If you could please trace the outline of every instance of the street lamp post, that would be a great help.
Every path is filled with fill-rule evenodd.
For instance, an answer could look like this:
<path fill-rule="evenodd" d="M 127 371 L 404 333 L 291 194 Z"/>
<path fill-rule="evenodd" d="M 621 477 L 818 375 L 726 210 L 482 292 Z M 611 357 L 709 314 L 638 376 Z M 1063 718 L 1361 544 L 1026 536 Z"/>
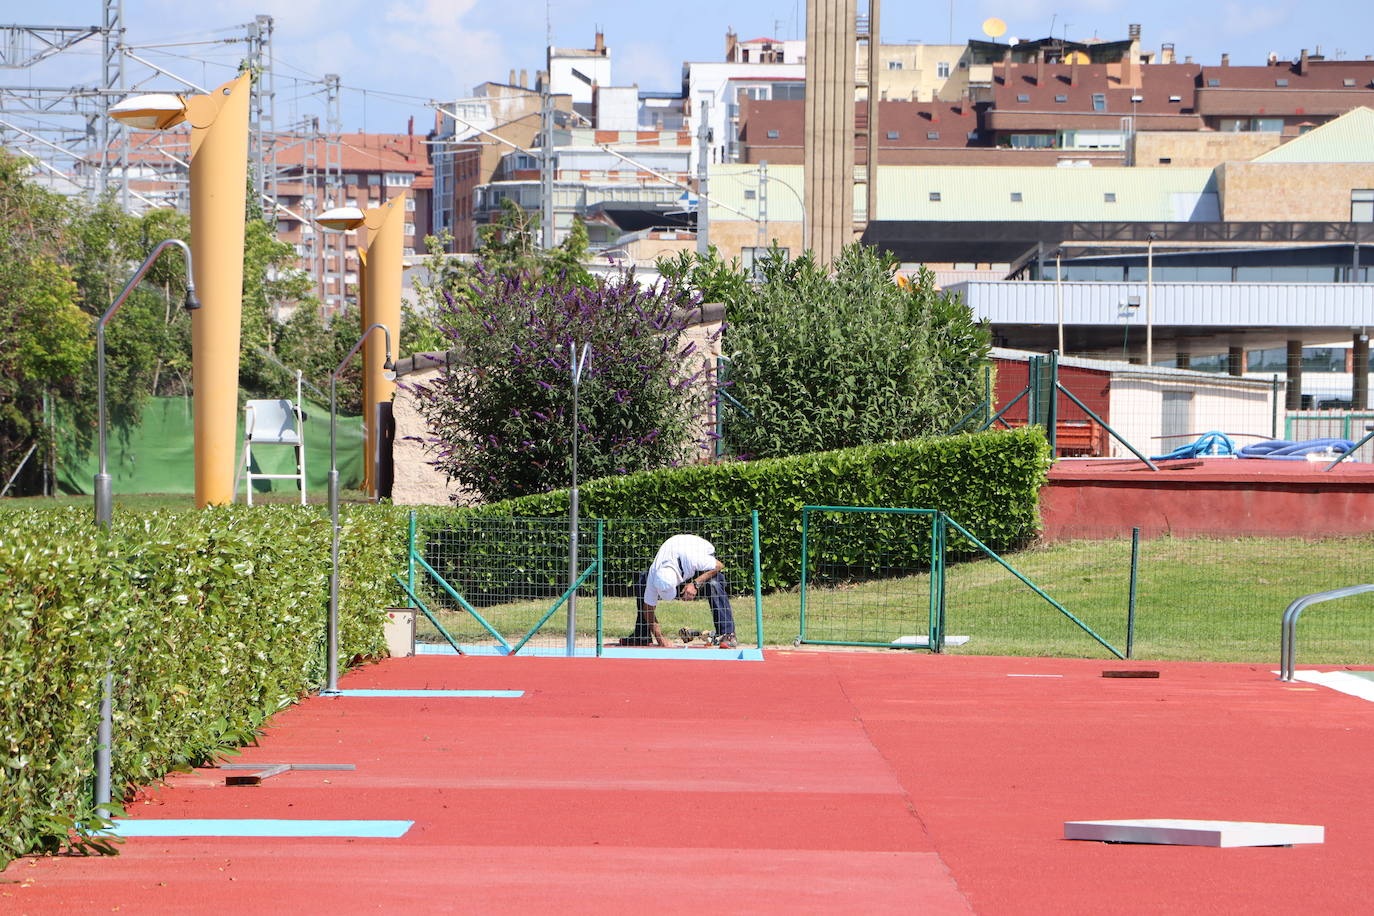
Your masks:
<path fill-rule="evenodd" d="M 579 390 L 582 376 L 586 366 L 590 344 L 584 342 L 579 360 L 575 343 L 570 341 L 569 347 L 572 400 L 572 444 L 571 467 L 570 509 L 569 589 L 576 585 L 579 572 L 578 542 L 579 516 L 578 468 L 579 421 Z M 569 658 L 575 655 L 576 613 L 576 595 L 575 590 L 569 594 L 567 615 L 566 654 Z"/>
<path fill-rule="evenodd" d="M 112 481 L 107 469 L 107 434 L 105 332 L 106 326 L 159 256 L 170 247 L 179 247 L 183 252 L 186 260 L 187 288 L 185 307 L 189 312 L 201 308 L 195 290 L 193 262 L 190 248 L 179 238 L 161 241 L 151 252 L 99 320 L 97 326 L 97 391 L 99 471 L 95 476 L 95 520 L 98 527 L 108 531 L 112 521 Z M 112 662 L 108 661 L 102 682 L 96 752 L 95 798 L 99 815 L 107 818 L 111 794 L 112 775 L 113 687 Z"/>
<path fill-rule="evenodd" d="M 1146 366 L 1153 366 L 1153 248 L 1157 237 L 1155 233 L 1151 232 L 1147 236 L 1147 265 L 1146 288 Z"/>
<path fill-rule="evenodd" d="M 1064 326 L 1063 284 L 1062 269 L 1062 248 L 1055 250 L 1056 278 L 1056 294 L 1057 334 L 1058 353 L 1062 356 L 1065 351 Z"/>
<path fill-rule="evenodd" d="M 339 523 L 338 505 L 339 499 L 338 476 L 336 460 L 336 433 L 337 429 L 336 390 L 337 379 L 352 358 L 368 339 L 372 331 L 380 329 L 385 337 L 385 360 L 382 367 L 383 374 L 391 381 L 395 378 L 390 329 L 384 324 L 372 324 L 365 329 L 360 337 L 330 376 L 330 468 L 328 476 L 328 498 L 331 521 L 331 565 L 327 630 L 327 684 L 324 695 L 338 694 L 338 571 Z"/>
<path fill-rule="evenodd" d="M 195 486 L 197 507 L 232 503 L 234 494 L 240 337 L 251 76 L 247 71 L 205 95 L 150 94 L 129 98 L 111 107 L 110 116 L 137 129 L 164 130 L 186 121 L 191 125 L 191 247 L 195 254 L 195 273 L 204 307 L 194 313 L 192 324 L 195 437 Z"/>

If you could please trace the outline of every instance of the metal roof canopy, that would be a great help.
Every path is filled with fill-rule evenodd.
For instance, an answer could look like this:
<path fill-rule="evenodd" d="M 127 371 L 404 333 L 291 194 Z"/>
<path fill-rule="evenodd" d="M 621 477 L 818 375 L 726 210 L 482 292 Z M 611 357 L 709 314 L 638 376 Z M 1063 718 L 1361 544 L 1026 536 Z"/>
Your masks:
<path fill-rule="evenodd" d="M 1157 355 L 1165 358 L 1175 349 L 1197 356 L 1224 354 L 1232 345 L 1256 350 L 1283 347 L 1288 340 L 1302 340 L 1308 347 L 1347 342 L 1360 328 L 1374 328 L 1374 284 L 1328 283 L 1158 283 L 1153 283 L 1153 343 Z M 1057 304 L 1062 295 L 1066 352 L 1074 353 L 1126 352 L 1135 357 L 1143 352 L 1147 328 L 1145 304 L 1150 284 L 1137 282 L 970 281 L 947 288 L 967 303 L 977 318 L 989 321 L 998 345 L 1045 352 L 1057 345 Z"/>
<path fill-rule="evenodd" d="M 974 262 L 1011 263 L 1014 270 L 1036 258 L 1052 259 L 1055 249 L 1063 249 L 1065 255 L 1099 249 L 1144 250 L 1153 238 L 1154 248 L 1286 247 L 1374 242 L 1374 223 L 1328 222 L 1066 222 L 1032 221 L 907 221 L 880 220 L 868 223 L 861 241 L 890 252 L 904 262 Z"/>

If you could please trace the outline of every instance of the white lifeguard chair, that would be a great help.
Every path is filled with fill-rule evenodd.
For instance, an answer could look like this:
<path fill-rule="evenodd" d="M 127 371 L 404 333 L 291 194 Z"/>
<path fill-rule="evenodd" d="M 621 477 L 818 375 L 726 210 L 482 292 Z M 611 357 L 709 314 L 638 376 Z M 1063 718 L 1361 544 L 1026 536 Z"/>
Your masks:
<path fill-rule="evenodd" d="M 303 430 L 304 414 L 301 408 L 301 374 L 298 370 L 295 404 L 286 399 L 246 401 L 245 416 L 242 473 L 246 486 L 246 503 L 251 506 L 253 502 L 253 483 L 257 480 L 296 480 L 299 486 L 301 505 L 307 505 L 305 447 Z M 270 474 L 252 472 L 252 448 L 263 445 L 290 446 L 295 452 L 296 473 Z"/>

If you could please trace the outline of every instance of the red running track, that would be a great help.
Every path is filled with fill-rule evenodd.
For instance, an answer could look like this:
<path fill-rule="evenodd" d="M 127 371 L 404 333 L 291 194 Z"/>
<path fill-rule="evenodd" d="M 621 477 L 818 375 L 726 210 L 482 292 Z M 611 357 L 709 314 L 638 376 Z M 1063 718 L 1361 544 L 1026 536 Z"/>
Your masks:
<path fill-rule="evenodd" d="M 416 825 L 401 839 L 129 839 L 118 858 L 21 859 L 0 876 L 0 913 L 359 913 L 363 912 L 752 913 L 1350 913 L 1368 911 L 1374 876 L 1374 784 L 1367 776 L 1374 743 L 1366 701 L 1307 685 L 1282 685 L 1265 666 L 984 658 L 855 652 L 777 651 L 763 663 L 424 657 L 383 662 L 347 674 L 344 688 L 523 689 L 523 699 L 311 699 L 279 715 L 245 762 L 355 763 L 355 772 L 288 772 L 254 788 L 224 788 L 222 770 L 181 775 L 130 805 L 131 817 L 243 817 L 413 819 Z M 1228 849 L 1111 845 L 1061 840 L 1063 820 L 1176 817 L 1324 824 L 1326 844 L 1285 848 Z M 1101 670 L 1132 665 L 1161 669 L 1161 679 L 1103 679 Z"/>

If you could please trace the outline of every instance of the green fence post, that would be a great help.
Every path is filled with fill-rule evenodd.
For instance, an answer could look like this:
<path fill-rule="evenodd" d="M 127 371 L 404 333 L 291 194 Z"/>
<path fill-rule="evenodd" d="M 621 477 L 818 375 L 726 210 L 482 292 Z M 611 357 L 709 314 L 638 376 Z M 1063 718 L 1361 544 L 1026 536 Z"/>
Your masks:
<path fill-rule="evenodd" d="M 1058 352 L 1052 350 L 1049 355 L 1047 368 L 1048 382 L 1047 388 L 1048 396 L 1048 402 L 1046 406 L 1046 432 L 1052 460 L 1057 456 L 1057 427 L 1059 392 Z"/>
<path fill-rule="evenodd" d="M 595 655 L 600 658 L 603 654 L 604 630 L 603 626 L 604 569 L 604 519 L 597 518 L 597 560 L 598 564 L 596 590 L 596 646 Z"/>
<path fill-rule="evenodd" d="M 411 509 L 408 514 L 407 566 L 408 600 L 411 607 L 415 607 L 414 600 L 408 596 L 414 593 L 415 587 L 415 553 L 416 531 L 416 510 Z"/>
<path fill-rule="evenodd" d="M 930 551 L 930 578 L 928 638 L 931 651 L 939 653 L 939 621 L 940 607 L 939 592 L 942 588 L 942 574 L 940 568 L 940 560 L 943 554 L 943 547 L 941 543 L 940 532 L 943 513 L 938 511 L 931 517 Z"/>
<path fill-rule="evenodd" d="M 802 508 L 801 554 L 800 591 L 799 634 L 797 639 L 798 643 L 805 642 L 806 635 L 808 544 L 809 511 L 807 507 Z"/>
<path fill-rule="evenodd" d="M 759 519 L 758 510 L 752 510 L 751 515 L 753 558 L 753 583 L 757 645 L 761 651 L 763 647 L 763 635 L 761 585 L 761 561 Z"/>
<path fill-rule="evenodd" d="M 1137 596 L 1139 545 L 1140 527 L 1133 527 L 1132 532 L 1129 590 L 1127 629 L 1125 655 L 1128 660 L 1133 657 L 1133 650 Z"/>

